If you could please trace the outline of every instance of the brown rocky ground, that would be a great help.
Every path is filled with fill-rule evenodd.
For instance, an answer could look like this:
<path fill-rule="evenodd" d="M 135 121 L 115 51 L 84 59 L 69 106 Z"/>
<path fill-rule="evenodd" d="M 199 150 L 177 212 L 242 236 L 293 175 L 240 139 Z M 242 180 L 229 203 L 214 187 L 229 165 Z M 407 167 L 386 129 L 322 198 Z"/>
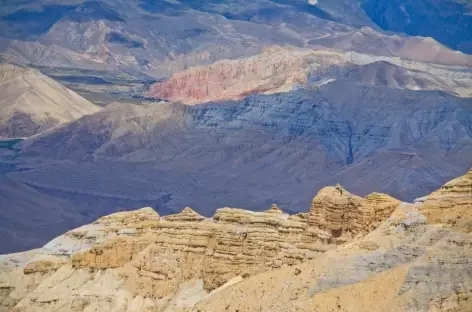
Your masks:
<path fill-rule="evenodd" d="M 263 213 L 231 208 L 220 208 L 212 218 L 204 218 L 190 208 L 186 208 L 179 214 L 161 217 L 150 208 L 114 214 L 60 236 L 40 249 L 25 253 L 2 256 L 0 270 L 0 311 L 70 311 L 363 311 L 471 311 L 472 275 L 470 268 L 472 257 L 472 236 L 467 229 L 471 214 L 460 213 L 461 222 L 452 223 L 443 219 L 457 209 L 461 210 L 472 201 L 470 172 L 414 204 L 402 203 L 386 195 L 372 194 L 364 198 L 353 195 L 339 186 L 322 189 L 314 199 L 308 214 L 288 215 L 275 205 Z"/>

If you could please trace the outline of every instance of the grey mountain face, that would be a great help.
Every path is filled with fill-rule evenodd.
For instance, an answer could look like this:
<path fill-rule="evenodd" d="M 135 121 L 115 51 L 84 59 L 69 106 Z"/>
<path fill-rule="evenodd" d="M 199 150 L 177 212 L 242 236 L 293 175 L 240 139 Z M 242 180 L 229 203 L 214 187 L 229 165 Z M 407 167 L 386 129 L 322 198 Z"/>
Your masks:
<path fill-rule="evenodd" d="M 339 182 L 360 195 L 375 191 L 386 192 L 405 200 L 410 200 L 433 189 L 442 182 L 467 170 L 471 164 L 470 154 L 472 145 L 472 106 L 470 100 L 458 98 L 436 91 L 420 92 L 358 85 L 352 82 L 340 80 L 313 90 L 300 90 L 272 95 L 255 95 L 240 101 L 204 104 L 192 107 L 173 103 L 138 106 L 126 104 L 111 105 L 104 110 L 25 141 L 19 146 L 23 149 L 16 161 L 28 161 L 33 154 L 44 161 L 43 166 L 26 165 L 30 170 L 10 173 L 10 177 L 50 190 L 74 190 L 85 194 L 96 193 L 133 198 L 157 198 L 163 194 L 170 194 L 169 200 L 159 208 L 176 209 L 188 203 L 203 213 L 211 214 L 217 207 L 229 203 L 260 210 L 274 200 L 290 211 L 299 211 L 308 205 L 314 193 L 322 186 Z"/>
<path fill-rule="evenodd" d="M 472 53 L 472 3 L 468 1 L 430 0 L 409 1 L 401 0 L 362 0 L 361 3 L 364 10 L 375 23 L 383 29 L 418 36 L 432 37 L 440 42 L 453 48 L 468 53 Z"/>
<path fill-rule="evenodd" d="M 470 44 L 471 22 L 467 5 L 452 1 L 421 1 L 414 4 L 351 0 L 317 1 L 315 5 L 303 0 L 280 1 L 276 0 L 200 1 L 147 1 L 142 0 L 122 1 L 109 0 L 43 1 L 32 0 L 14 4 L 0 3 L 0 54 L 8 62 L 45 66 L 122 71 L 140 76 L 166 77 L 171 73 L 198 64 L 208 64 L 220 59 L 235 58 L 255 54 L 268 45 L 292 45 L 300 47 L 324 46 L 377 54 L 385 54 L 423 60 L 419 51 L 407 52 L 400 47 L 411 45 L 416 39 L 401 38 L 389 39 L 381 29 L 422 36 L 430 36 L 455 49 L 467 50 Z"/>

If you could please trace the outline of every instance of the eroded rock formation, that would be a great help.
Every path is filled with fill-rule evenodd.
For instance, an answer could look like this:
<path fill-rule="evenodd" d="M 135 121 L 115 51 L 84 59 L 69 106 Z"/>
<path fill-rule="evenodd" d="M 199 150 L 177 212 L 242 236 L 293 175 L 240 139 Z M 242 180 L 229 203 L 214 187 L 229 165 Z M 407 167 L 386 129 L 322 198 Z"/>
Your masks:
<path fill-rule="evenodd" d="M 193 312 L 216 311 L 224 310 L 233 311 L 313 311 L 321 312 L 336 311 L 387 311 L 470 312 L 472 308 L 472 274 L 470 269 L 472 261 L 472 235 L 468 229 L 471 221 L 470 208 L 472 201 L 471 170 L 466 175 L 448 183 L 441 189 L 414 204 L 401 203 L 389 218 L 376 229 L 367 235 L 356 239 L 333 250 L 328 251 L 321 256 L 290 268 L 283 268 L 255 276 L 204 300 L 188 310 Z M 451 217 L 457 217 L 460 213 L 462 221 L 454 224 L 450 222 Z M 346 203 L 360 201 L 347 196 L 342 200 Z M 377 202 L 382 196 L 372 195 L 371 200 Z M 385 205 L 374 205 L 384 211 Z M 340 192 L 335 187 L 331 192 Z"/>
<path fill-rule="evenodd" d="M 470 271 L 472 243 L 470 206 L 472 201 L 471 172 L 446 184 L 439 190 L 413 204 L 403 203 L 384 194 L 373 193 L 364 198 L 351 194 L 340 186 L 323 188 L 314 199 L 309 212 L 290 216 L 274 203 L 265 213 L 232 208 L 220 208 L 211 219 L 203 217 L 188 207 L 178 214 L 161 217 L 151 208 L 113 214 L 62 235 L 38 250 L 0 257 L 0 311 L 121 311 L 125 312 L 144 311 L 331 311 L 335 310 L 358 311 L 395 311 L 411 309 L 415 311 L 470 311 L 472 296 L 472 275 Z"/>
<path fill-rule="evenodd" d="M 429 223 L 441 223 L 453 229 L 468 233 L 472 233 L 472 202 L 470 199 L 472 196 L 472 170 L 466 174 L 445 184 L 445 185 L 438 190 L 427 196 L 416 200 L 417 205 L 420 207 L 421 212 L 427 216 Z"/>
<path fill-rule="evenodd" d="M 335 187 L 327 187 L 321 190 L 313 200 L 310 211 L 308 222 L 311 227 L 317 230 L 317 236 L 328 241 L 332 240 L 339 244 L 347 241 L 360 234 L 364 234 L 369 232 L 382 221 L 388 217 L 401 202 L 385 194 L 373 193 L 364 198 L 354 195 L 350 193 L 339 185 Z"/>
<path fill-rule="evenodd" d="M 0 283 L 3 308 L 15 311 L 57 310 L 64 311 L 84 311 L 98 308 L 102 311 L 139 311 L 147 309 L 158 311 L 188 307 L 236 282 L 269 270 L 296 265 L 319 256 L 352 236 L 365 233 L 383 219 L 400 203 L 386 195 L 372 195 L 364 199 L 353 195 L 339 187 L 324 189 L 315 197 L 309 214 L 288 215 L 275 204 L 264 212 L 255 212 L 242 209 L 228 208 L 218 209 L 212 218 L 205 218 L 188 207 L 178 214 L 161 217 L 150 208 L 129 212 L 122 212 L 101 218 L 92 224 L 71 231 L 55 239 L 37 251 L 2 257 Z M 337 234 L 339 230 L 342 235 L 342 241 Z"/>

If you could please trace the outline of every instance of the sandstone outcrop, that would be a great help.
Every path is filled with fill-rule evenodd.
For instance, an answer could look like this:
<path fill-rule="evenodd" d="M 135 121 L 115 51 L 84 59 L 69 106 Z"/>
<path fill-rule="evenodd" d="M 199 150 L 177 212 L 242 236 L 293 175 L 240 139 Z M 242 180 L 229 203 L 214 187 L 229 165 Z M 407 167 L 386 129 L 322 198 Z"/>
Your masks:
<path fill-rule="evenodd" d="M 193 312 L 216 311 L 315 311 L 319 312 L 338 311 L 364 312 L 387 311 L 468 312 L 472 311 L 472 275 L 470 268 L 472 261 L 472 233 L 464 233 L 464 227 L 451 226 L 449 218 L 465 212 L 468 202 L 469 208 L 472 201 L 470 171 L 466 175 L 448 183 L 441 189 L 413 204 L 403 203 L 396 207 L 392 215 L 376 229 L 367 235 L 356 239 L 333 250 L 328 251 L 321 256 L 298 265 L 294 268 L 282 268 L 249 278 L 200 302 L 189 310 Z M 390 200 L 375 194 L 370 196 L 370 200 L 379 203 L 380 212 L 385 210 Z M 347 196 L 341 202 L 345 204 L 350 202 L 357 203 L 360 199 Z M 336 187 L 325 192 L 341 192 Z"/>
<path fill-rule="evenodd" d="M 321 190 L 313 200 L 308 220 L 308 224 L 312 227 L 317 230 L 316 235 L 321 239 L 329 241 L 333 241 L 338 244 L 343 243 L 360 234 L 366 234 L 389 216 L 401 202 L 387 195 L 375 193 L 371 194 L 364 198 L 354 195 L 350 193 L 339 185 L 335 187 L 327 187 Z"/>
<path fill-rule="evenodd" d="M 204 218 L 187 206 L 180 214 L 162 217 L 150 208 L 129 212 L 122 212 L 101 218 L 95 222 L 64 234 L 38 250 L 0 257 L 0 311 L 126 311 L 297 311 L 414 311 L 470 311 L 472 299 L 472 275 L 470 271 L 472 248 L 472 235 L 462 223 L 451 224 L 450 216 L 467 219 L 466 211 L 472 201 L 471 172 L 446 184 L 439 190 L 413 204 L 402 203 L 384 194 L 373 193 L 364 198 L 351 194 L 340 186 L 323 188 L 315 198 L 308 214 L 288 215 L 274 203 L 266 212 L 254 212 L 242 209 L 220 208 L 212 218 Z"/>
<path fill-rule="evenodd" d="M 462 231 L 466 233 L 472 233 L 472 202 L 470 199 L 472 196 L 472 169 L 464 175 L 447 183 L 438 190 L 427 196 L 416 200 L 416 202 L 420 209 L 427 217 L 429 223 L 440 223 L 455 230 Z"/>
<path fill-rule="evenodd" d="M 161 217 L 151 208 L 145 208 L 135 211 L 118 213 L 100 218 L 93 223 L 71 231 L 55 239 L 40 249 L 29 254 L 8 255 L 1 258 L 0 288 L 2 288 L 3 308 L 13 311 L 35 311 L 39 310 L 82 311 L 99 307 L 103 311 L 135 311 L 149 309 L 155 311 L 177 311 L 221 292 L 232 285 L 250 277 L 269 270 L 297 265 L 319 256 L 341 242 L 330 233 L 324 233 L 325 229 L 343 230 L 358 235 L 365 233 L 400 203 L 386 195 L 371 195 L 375 200 L 352 195 L 339 187 L 323 189 L 315 198 L 309 214 L 288 215 L 274 203 L 266 212 L 255 212 L 242 209 L 228 208 L 218 209 L 212 218 L 205 218 L 187 206 L 178 214 Z M 353 222 L 342 218 L 348 212 L 352 214 Z M 381 207 L 382 214 L 376 214 L 376 207 Z M 351 239 L 344 234 L 344 241 Z"/>

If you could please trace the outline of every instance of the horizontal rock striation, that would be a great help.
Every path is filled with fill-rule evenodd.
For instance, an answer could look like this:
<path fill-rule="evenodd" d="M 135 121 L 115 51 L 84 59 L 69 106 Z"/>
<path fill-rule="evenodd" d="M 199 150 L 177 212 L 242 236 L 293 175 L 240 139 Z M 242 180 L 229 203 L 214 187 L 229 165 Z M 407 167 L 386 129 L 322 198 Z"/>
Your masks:
<path fill-rule="evenodd" d="M 442 223 L 454 229 L 468 233 L 472 233 L 472 169 L 466 173 L 466 174 L 443 185 L 440 189 L 425 197 L 417 199 L 416 202 L 420 209 L 427 217 L 429 223 Z"/>
<path fill-rule="evenodd" d="M 335 187 L 328 187 L 321 190 L 313 200 L 310 211 L 308 222 L 310 226 L 318 230 L 317 236 L 328 240 L 332 239 L 338 243 L 342 243 L 360 234 L 364 234 L 369 232 L 382 221 L 386 219 L 399 205 L 400 201 L 384 194 L 375 193 L 371 194 L 364 198 L 354 195 L 350 193 L 339 185 Z"/>
<path fill-rule="evenodd" d="M 151 208 L 113 214 L 62 235 L 38 250 L 0 257 L 0 308 L 9 311 L 128 311 L 251 311 L 269 309 L 273 311 L 331 311 L 344 308 L 351 311 L 398 311 L 412 308 L 416 311 L 469 311 L 472 292 L 472 276 L 470 272 L 472 237 L 459 223 L 450 224 L 450 216 L 458 216 L 472 200 L 471 170 L 464 176 L 450 182 L 437 191 L 413 204 L 401 203 L 385 194 L 373 193 L 364 198 L 351 194 L 340 186 L 323 188 L 314 198 L 309 213 L 287 215 L 275 204 L 263 212 L 221 207 L 211 218 L 204 218 L 188 207 L 178 214 L 161 217 Z M 461 201 L 451 204 L 452 199 Z"/>
<path fill-rule="evenodd" d="M 471 170 L 466 175 L 446 184 L 439 190 L 413 204 L 403 203 L 396 207 L 392 215 L 373 231 L 321 256 L 298 265 L 294 268 L 283 268 L 252 277 L 203 300 L 189 310 L 195 312 L 227 310 L 232 311 L 316 311 L 320 312 L 337 311 L 364 311 L 368 312 L 381 311 L 471 311 L 472 289 L 472 274 L 470 268 L 472 261 L 472 233 L 464 233 L 464 228 L 449 223 L 449 217 L 465 212 L 463 204 L 472 202 L 472 186 L 470 182 Z M 354 197 L 346 192 L 338 201 L 347 207 L 365 200 L 375 203 L 380 215 L 388 209 L 390 200 L 379 194 L 373 194 L 364 199 Z M 344 191 L 338 187 L 325 190 L 324 195 L 331 193 Z M 451 203 L 451 198 L 460 199 L 461 202 Z"/>
<path fill-rule="evenodd" d="M 0 288 L 9 290 L 1 295 L 5 306 L 15 311 L 55 310 L 66 311 L 82 306 L 78 311 L 84 311 L 93 304 L 98 304 L 105 311 L 118 308 L 125 297 L 132 301 L 145 299 L 154 310 L 159 311 L 175 303 L 172 298 L 178 297 L 184 284 L 196 282 L 198 286 L 189 287 L 204 297 L 193 298 L 198 301 L 233 280 L 241 280 L 268 270 L 295 265 L 317 257 L 326 251 L 334 248 L 342 241 L 322 231 L 326 228 L 339 229 L 340 224 L 351 220 L 340 221 L 339 217 L 349 210 L 357 227 L 352 224 L 340 227 L 344 230 L 359 234 L 367 232 L 380 217 L 375 215 L 371 200 L 357 197 L 338 187 L 324 189 L 315 197 L 309 214 L 288 215 L 275 204 L 264 212 L 255 212 L 243 209 L 227 208 L 218 209 L 212 218 L 205 218 L 188 207 L 178 214 L 161 217 L 149 207 L 130 212 L 121 212 L 101 218 L 93 223 L 71 231 L 55 239 L 29 257 L 19 260 L 7 255 L 2 260 L 3 267 L 0 277 Z M 388 208 L 381 211 L 391 210 L 400 202 L 381 194 L 374 196 L 381 207 L 388 202 Z M 89 289 L 102 284 L 113 289 Z M 73 280 L 81 280 L 80 286 L 73 286 Z M 358 205 L 348 204 L 355 199 Z M 19 289 L 23 289 L 22 296 L 18 295 Z M 364 211 L 372 211 L 368 217 Z M 317 217 L 324 222 L 316 222 Z M 383 213 L 385 219 L 389 214 Z"/>

